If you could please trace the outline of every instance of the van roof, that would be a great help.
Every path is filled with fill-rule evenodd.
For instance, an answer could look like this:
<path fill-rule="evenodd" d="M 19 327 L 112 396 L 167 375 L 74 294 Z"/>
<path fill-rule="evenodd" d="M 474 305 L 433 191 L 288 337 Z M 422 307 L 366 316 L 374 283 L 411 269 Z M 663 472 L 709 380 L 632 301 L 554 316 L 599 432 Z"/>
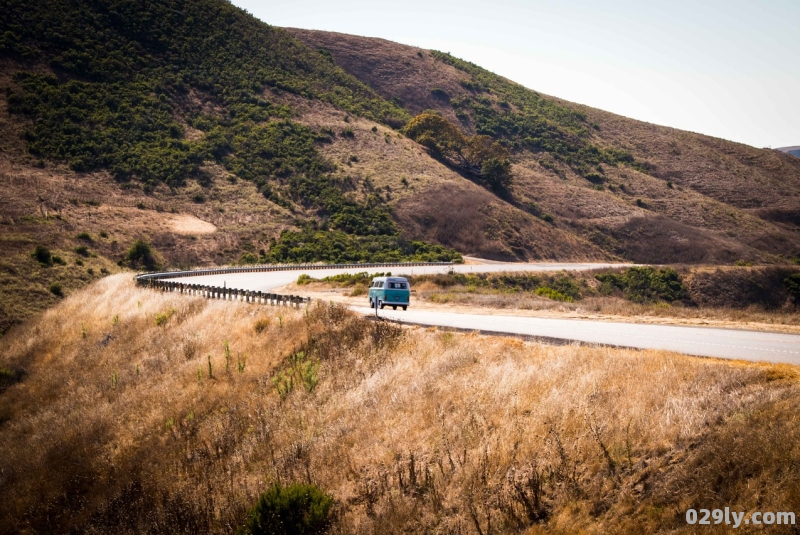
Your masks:
<path fill-rule="evenodd" d="M 407 282 L 407 279 L 403 277 L 388 277 L 383 276 L 379 277 L 375 277 L 371 280 L 376 281 L 392 281 L 403 282 Z"/>

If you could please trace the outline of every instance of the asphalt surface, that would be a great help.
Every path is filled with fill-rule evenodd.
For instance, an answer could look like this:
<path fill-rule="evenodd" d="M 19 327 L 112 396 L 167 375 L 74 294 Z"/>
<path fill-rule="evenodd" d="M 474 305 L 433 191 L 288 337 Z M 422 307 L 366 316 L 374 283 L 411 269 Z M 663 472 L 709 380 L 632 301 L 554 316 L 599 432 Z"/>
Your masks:
<path fill-rule="evenodd" d="M 494 315 L 466 314 L 425 310 L 414 310 L 413 303 L 407 311 L 385 309 L 378 312 L 380 316 L 411 323 L 493 333 L 497 333 L 644 349 L 660 349 L 698 356 L 781 363 L 800 364 L 800 335 L 741 330 L 596 321 Z M 309 272 L 315 279 L 347 272 L 380 272 L 389 269 L 394 275 L 444 273 L 451 270 L 461 273 L 477 272 L 532 272 L 570 270 L 587 270 L 619 266 L 623 264 L 509 264 L 434 266 L 406 268 L 330 269 Z M 304 272 L 295 270 L 283 272 L 247 273 L 187 277 L 180 279 L 186 282 L 258 291 L 268 291 L 295 281 Z M 366 314 L 375 314 L 369 307 L 352 307 L 355 311 Z"/>

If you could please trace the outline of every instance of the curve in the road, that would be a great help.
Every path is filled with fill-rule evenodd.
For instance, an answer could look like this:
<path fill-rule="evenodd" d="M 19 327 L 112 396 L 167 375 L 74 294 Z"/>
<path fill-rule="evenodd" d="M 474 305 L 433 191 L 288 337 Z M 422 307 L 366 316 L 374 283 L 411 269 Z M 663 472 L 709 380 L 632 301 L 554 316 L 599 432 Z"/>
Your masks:
<path fill-rule="evenodd" d="M 800 364 L 800 336 L 796 335 L 754 331 L 583 320 L 576 320 L 496 315 L 467 314 L 414 310 L 413 306 L 406 312 L 380 311 L 381 316 L 417 324 L 529 336 L 643 349 L 660 349 L 700 356 Z M 452 270 L 459 273 L 500 272 L 534 272 L 568 270 L 584 270 L 628 266 L 628 264 L 558 263 L 534 264 L 511 263 L 503 264 L 396 267 L 383 266 L 364 268 L 332 268 L 316 270 L 312 274 L 318 278 L 345 273 L 365 272 L 372 273 L 391 271 L 396 275 L 445 273 Z M 262 273 L 234 273 L 180 277 L 185 282 L 257 291 L 267 291 L 295 282 L 302 271 L 293 270 Z M 353 307 L 356 311 L 368 314 L 372 311 L 365 307 Z"/>

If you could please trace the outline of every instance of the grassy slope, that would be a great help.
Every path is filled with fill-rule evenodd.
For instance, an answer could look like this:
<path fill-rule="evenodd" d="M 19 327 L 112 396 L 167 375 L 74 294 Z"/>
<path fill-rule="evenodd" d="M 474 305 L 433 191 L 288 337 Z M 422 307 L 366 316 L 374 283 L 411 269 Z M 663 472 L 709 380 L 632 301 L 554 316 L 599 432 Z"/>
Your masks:
<path fill-rule="evenodd" d="M 730 507 L 736 511 L 800 509 L 797 416 L 800 394 L 796 368 L 691 358 L 664 352 L 545 346 L 507 339 L 413 329 L 399 333 L 324 304 L 299 311 L 208 301 L 135 289 L 128 274 L 99 280 L 8 337 L 0 354 L 0 367 L 7 369 L 0 391 L 0 532 L 232 532 L 261 491 L 274 481 L 313 481 L 337 498 L 337 533 L 488 532 L 525 533 L 693 532 L 683 519 L 686 508 Z M 308 392 L 298 374 L 296 389 L 282 401 L 273 379 L 286 373 L 290 353 L 300 350 L 318 367 L 314 391 Z M 225 342 L 231 351 L 226 371 Z M 156 315 L 168 317 L 159 327 Z"/>
<path fill-rule="evenodd" d="M 569 138 L 571 120 L 560 120 L 548 105 L 574 111 L 585 119 L 576 121 L 586 132 L 581 139 L 600 147 L 620 149 L 631 154 L 647 173 L 628 166 L 600 165 L 605 179 L 599 187 L 583 178 L 576 168 L 554 158 L 548 151 L 522 150 L 515 153 L 516 196 L 520 203 L 533 202 L 543 211 L 555 216 L 557 227 L 590 239 L 609 253 L 642 262 L 732 262 L 737 259 L 781 261 L 774 255 L 797 256 L 800 251 L 798 232 L 800 197 L 800 161 L 777 151 L 757 149 L 740 144 L 636 121 L 528 91 L 531 101 L 524 106 L 514 105 L 513 94 L 521 89 L 511 83 L 469 64 L 462 70 L 438 59 L 431 52 L 379 39 L 323 32 L 291 29 L 296 36 L 310 45 L 330 50 L 340 66 L 375 89 L 383 98 L 396 100 L 413 113 L 434 108 L 455 123 L 458 110 L 431 90 L 442 89 L 451 100 L 486 97 L 498 118 L 508 113 L 498 105 L 504 99 L 511 102 L 511 112 L 527 112 L 550 119 Z M 468 113 L 461 123 L 468 132 L 477 129 L 476 115 Z M 423 209 L 424 199 L 411 203 L 413 213 Z M 481 91 L 471 89 L 476 82 L 488 89 Z M 435 213 L 438 199 L 428 211 Z"/>

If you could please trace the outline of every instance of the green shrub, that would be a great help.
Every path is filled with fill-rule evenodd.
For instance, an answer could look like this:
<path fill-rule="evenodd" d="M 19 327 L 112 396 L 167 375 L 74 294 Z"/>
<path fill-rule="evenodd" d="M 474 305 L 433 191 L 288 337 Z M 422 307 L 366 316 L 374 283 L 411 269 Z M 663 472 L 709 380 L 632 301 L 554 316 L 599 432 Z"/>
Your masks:
<path fill-rule="evenodd" d="M 460 253 L 440 245 L 433 245 L 417 241 L 410 241 L 396 235 L 355 235 L 336 230 L 325 231 L 310 229 L 299 231 L 284 231 L 276 242 L 272 244 L 265 258 L 267 262 L 284 263 L 302 263 L 320 261 L 332 263 L 355 263 L 411 261 L 463 261 Z"/>
<path fill-rule="evenodd" d="M 88 257 L 90 253 L 89 252 L 88 248 L 84 245 L 80 245 L 74 249 L 74 252 L 79 255 L 84 257 Z"/>
<path fill-rule="evenodd" d="M 548 287 L 541 287 L 536 289 L 535 295 L 540 296 L 546 297 L 553 300 L 567 302 L 571 302 L 574 300 L 572 298 L 552 288 Z"/>
<path fill-rule="evenodd" d="M 258 262 L 258 257 L 253 253 L 248 252 L 244 253 L 240 256 L 239 263 L 247 265 L 250 264 L 254 264 Z"/>
<path fill-rule="evenodd" d="M 301 286 L 306 285 L 317 279 L 315 279 L 311 277 L 307 274 L 302 274 L 298 277 L 297 282 L 297 284 Z"/>
<path fill-rule="evenodd" d="M 52 294 L 58 297 L 63 297 L 63 291 L 61 286 L 59 283 L 55 282 L 50 285 L 49 290 Z"/>
<path fill-rule="evenodd" d="M 62 266 L 66 265 L 66 261 L 64 259 L 57 255 L 52 255 L 51 258 L 53 264 L 62 265 Z"/>
<path fill-rule="evenodd" d="M 126 256 L 126 260 L 132 265 L 140 264 L 149 269 L 154 269 L 156 266 L 156 262 L 152 248 L 148 243 L 138 238 L 134 243 L 129 250 Z"/>
<path fill-rule="evenodd" d="M 332 496 L 321 491 L 316 485 L 295 483 L 284 487 L 277 483 L 261 495 L 257 503 L 249 513 L 245 526 L 238 531 L 243 535 L 321 535 L 328 531 L 332 523 L 331 512 L 334 500 Z"/>
<path fill-rule="evenodd" d="M 2 392 L 13 384 L 19 381 L 21 374 L 9 369 L 0 367 L 0 392 Z"/>
<path fill-rule="evenodd" d="M 795 273 L 788 276 L 784 281 L 787 289 L 791 295 L 795 303 L 800 303 L 800 273 Z"/>
<path fill-rule="evenodd" d="M 155 322 L 156 326 L 162 326 L 166 324 L 176 311 L 173 309 L 168 309 L 168 310 L 155 314 Z"/>
<path fill-rule="evenodd" d="M 86 232 L 82 232 L 76 235 L 76 239 L 88 242 L 93 242 L 93 240 L 90 234 Z"/>
<path fill-rule="evenodd" d="M 34 252 L 30 255 L 42 265 L 48 265 L 48 266 L 52 264 L 52 256 L 50 251 L 47 247 L 40 245 L 36 245 Z"/>
<path fill-rule="evenodd" d="M 621 290 L 624 296 L 631 301 L 642 303 L 658 301 L 665 301 L 669 302 L 688 299 L 688 292 L 683 283 L 682 279 L 674 269 L 668 268 L 657 270 L 651 267 L 632 267 L 618 274 L 612 273 L 599 274 L 594 277 L 602 283 L 600 293 L 609 294 L 617 290 Z"/>

